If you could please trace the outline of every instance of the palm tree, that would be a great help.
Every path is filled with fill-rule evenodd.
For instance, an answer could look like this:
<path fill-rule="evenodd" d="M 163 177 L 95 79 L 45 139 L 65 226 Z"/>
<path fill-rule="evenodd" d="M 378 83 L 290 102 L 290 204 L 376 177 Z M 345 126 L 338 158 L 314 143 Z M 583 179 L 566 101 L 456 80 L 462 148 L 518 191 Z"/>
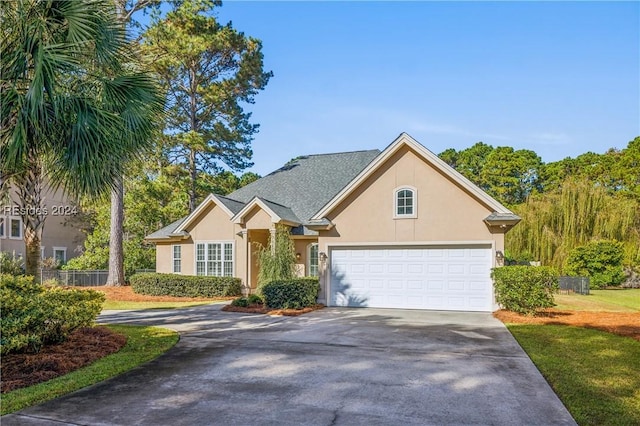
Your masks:
<path fill-rule="evenodd" d="M 11 2 L 0 2 L 1 57 L 0 64 L 0 186 L 6 189 L 10 183 L 17 189 L 24 227 L 26 251 L 26 273 L 36 276 L 40 253 L 40 243 L 46 215 L 40 193 L 44 183 L 73 195 L 99 195 L 109 191 L 122 173 L 123 164 L 147 147 L 163 108 L 163 99 L 153 77 L 136 69 L 122 25 L 117 21 L 113 2 L 108 0 L 16 0 Z"/>

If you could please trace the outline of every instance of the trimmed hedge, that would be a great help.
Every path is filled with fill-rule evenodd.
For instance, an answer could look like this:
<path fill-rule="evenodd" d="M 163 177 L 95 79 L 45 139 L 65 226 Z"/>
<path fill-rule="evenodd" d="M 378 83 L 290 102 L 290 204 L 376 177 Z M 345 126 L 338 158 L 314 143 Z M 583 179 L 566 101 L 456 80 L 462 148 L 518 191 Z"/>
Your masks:
<path fill-rule="evenodd" d="M 538 310 L 555 306 L 554 295 L 558 290 L 558 275 L 554 269 L 549 267 L 515 266 L 505 266 L 493 269 L 492 275 L 495 285 L 496 300 L 504 309 L 527 315 L 532 315 Z"/>
<path fill-rule="evenodd" d="M 33 277 L 2 274 L 0 278 L 0 304 L 2 308 L 2 316 L 0 320 L 0 353 L 5 354 L 12 352 L 37 352 L 46 344 L 63 342 L 75 329 L 92 326 L 101 310 L 105 297 L 102 293 L 90 290 L 78 290 L 46 287 L 33 282 Z"/>
<path fill-rule="evenodd" d="M 265 305 L 270 308 L 277 309 L 299 309 L 310 306 L 315 305 L 320 288 L 318 278 L 296 278 L 296 279 L 272 281 L 260 287 Z"/>
<path fill-rule="evenodd" d="M 217 297 L 240 296 L 242 292 L 241 282 L 240 278 L 226 277 L 202 276 L 194 276 L 173 274 L 153 273 L 138 273 L 130 277 L 130 283 L 134 293 L 157 296 L 194 297 Z"/>

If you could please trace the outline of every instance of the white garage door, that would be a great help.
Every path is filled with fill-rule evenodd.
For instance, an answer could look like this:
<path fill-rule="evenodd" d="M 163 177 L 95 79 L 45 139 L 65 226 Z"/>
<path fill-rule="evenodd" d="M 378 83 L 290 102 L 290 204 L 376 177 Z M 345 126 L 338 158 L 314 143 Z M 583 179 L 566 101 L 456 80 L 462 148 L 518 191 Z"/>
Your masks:
<path fill-rule="evenodd" d="M 372 248 L 335 248 L 330 251 L 331 255 L 330 306 L 338 306 L 447 310 L 472 311 L 492 311 L 492 282 L 490 276 L 492 260 L 490 246 L 448 246 L 444 247 Z"/>

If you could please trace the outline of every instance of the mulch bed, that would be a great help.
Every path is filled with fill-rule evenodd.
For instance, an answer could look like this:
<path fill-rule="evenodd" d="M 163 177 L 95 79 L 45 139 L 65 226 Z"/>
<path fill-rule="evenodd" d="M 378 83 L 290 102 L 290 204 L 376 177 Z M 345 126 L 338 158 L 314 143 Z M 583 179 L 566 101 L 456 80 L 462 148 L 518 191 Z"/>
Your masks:
<path fill-rule="evenodd" d="M 66 341 L 60 344 L 45 346 L 38 354 L 19 353 L 3 355 L 1 361 L 1 372 L 2 376 L 1 387 L 2 393 L 29 386 L 61 376 L 90 364 L 103 357 L 118 351 L 126 344 L 127 340 L 126 336 L 116 333 L 105 327 L 88 327 L 78 329 L 72 333 Z"/>
<path fill-rule="evenodd" d="M 640 341 L 640 312 L 633 312 L 629 313 L 617 312 L 571 311 L 565 311 L 552 309 L 548 309 L 533 316 L 525 316 L 509 311 L 501 310 L 494 313 L 494 317 L 505 323 L 538 324 L 567 325 L 596 329 L 623 336 L 635 339 Z"/>
<path fill-rule="evenodd" d="M 300 309 L 270 309 L 261 304 L 253 304 L 248 307 L 240 307 L 229 305 L 223 306 L 222 311 L 231 312 L 251 313 L 256 314 L 265 314 L 273 316 L 297 316 L 317 310 L 321 309 L 326 306 L 322 304 L 318 304 L 308 307 Z"/>

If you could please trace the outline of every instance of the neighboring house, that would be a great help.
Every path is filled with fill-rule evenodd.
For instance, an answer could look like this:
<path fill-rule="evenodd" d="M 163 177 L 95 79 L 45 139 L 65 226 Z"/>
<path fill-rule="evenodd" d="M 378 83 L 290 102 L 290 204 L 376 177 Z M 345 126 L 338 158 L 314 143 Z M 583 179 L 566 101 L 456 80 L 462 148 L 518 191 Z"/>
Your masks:
<path fill-rule="evenodd" d="M 157 272 L 197 275 L 222 275 L 239 277 L 248 288 L 255 289 L 258 269 L 254 243 L 265 245 L 276 224 L 289 225 L 299 263 L 298 269 L 304 275 L 319 276 L 321 287 L 319 302 L 332 306 L 357 306 L 474 311 L 492 311 L 496 309 L 490 269 L 501 264 L 504 250 L 504 234 L 521 219 L 461 175 L 404 132 L 383 151 L 376 150 L 304 156 L 293 160 L 280 169 L 226 196 L 210 195 L 188 216 L 148 236 L 157 246 Z"/>
<path fill-rule="evenodd" d="M 42 193 L 44 203 L 43 212 L 46 217 L 41 243 L 41 258 L 54 258 L 63 264 L 70 259 L 79 255 L 86 236 L 78 229 L 68 223 L 71 218 L 77 214 L 77 206 L 73 203 L 60 191 L 54 191 L 46 186 Z M 20 209 L 11 199 L 18 200 L 18 196 L 14 188 L 10 188 L 10 199 L 4 200 L 0 206 L 0 251 L 4 252 L 13 253 L 21 257 L 25 256 L 24 227 Z"/>

